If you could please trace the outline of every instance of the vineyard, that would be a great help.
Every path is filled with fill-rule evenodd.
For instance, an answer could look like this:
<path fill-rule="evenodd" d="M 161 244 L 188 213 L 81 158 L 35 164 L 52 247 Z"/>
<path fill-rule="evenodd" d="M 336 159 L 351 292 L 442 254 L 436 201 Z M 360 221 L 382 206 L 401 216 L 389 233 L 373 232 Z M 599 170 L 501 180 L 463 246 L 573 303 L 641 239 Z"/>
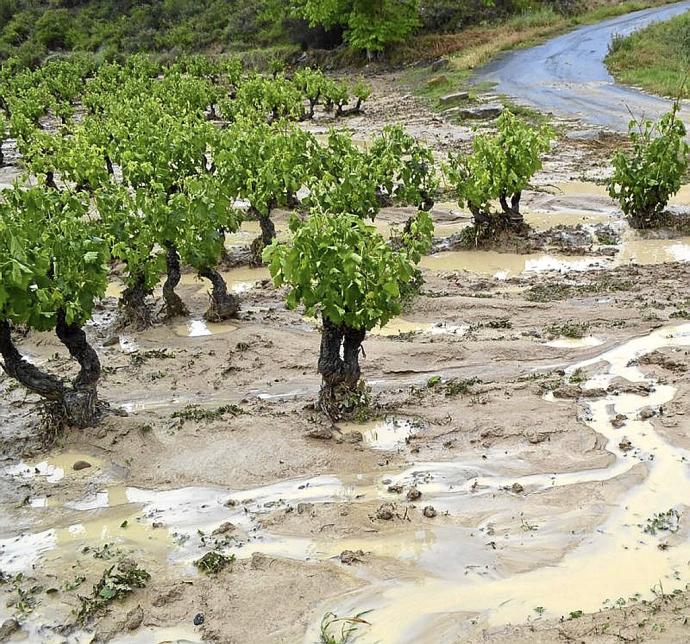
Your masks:
<path fill-rule="evenodd" d="M 687 603 L 686 473 L 688 382 L 690 148 L 679 104 L 657 121 L 633 121 L 628 135 L 596 135 L 502 107 L 494 121 L 468 125 L 439 117 L 382 79 L 338 78 L 308 67 L 254 72 L 232 57 L 181 56 L 168 65 L 138 53 L 117 64 L 74 54 L 28 70 L 10 59 L 0 69 L 0 319 L 2 446 L 0 501 L 7 518 L 0 523 L 0 641 L 233 642 L 543 641 L 665 632 L 684 642 L 686 626 L 674 617 Z"/>

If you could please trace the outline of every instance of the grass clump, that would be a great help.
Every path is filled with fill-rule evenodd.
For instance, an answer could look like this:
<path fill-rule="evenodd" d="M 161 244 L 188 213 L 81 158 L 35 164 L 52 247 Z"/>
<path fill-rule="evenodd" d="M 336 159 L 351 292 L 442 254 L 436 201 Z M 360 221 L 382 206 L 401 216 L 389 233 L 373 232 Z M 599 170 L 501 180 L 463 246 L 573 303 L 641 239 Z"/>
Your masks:
<path fill-rule="evenodd" d="M 219 573 L 236 559 L 234 555 L 227 556 L 217 551 L 210 551 L 194 562 L 194 565 L 202 572 L 208 575 L 215 575 Z"/>
<path fill-rule="evenodd" d="M 453 379 L 448 381 L 445 386 L 445 397 L 453 397 L 459 395 L 464 395 L 470 393 L 472 385 L 480 384 L 481 380 L 477 378 L 471 378 L 467 379 Z"/>
<path fill-rule="evenodd" d="M 114 601 L 131 593 L 136 589 L 145 587 L 151 576 L 146 570 L 139 568 L 135 561 L 125 560 L 116 565 L 106 569 L 99 580 L 93 587 L 91 595 L 87 596 L 79 596 L 80 606 L 77 615 L 77 622 L 82 625 L 86 623 L 94 616 Z"/>
<path fill-rule="evenodd" d="M 227 415 L 237 416 L 243 413 L 242 409 L 237 405 L 233 404 L 229 404 L 213 409 L 205 409 L 197 405 L 188 405 L 183 410 L 173 413 L 171 417 L 183 421 L 194 421 L 196 422 L 217 420 Z"/>
<path fill-rule="evenodd" d="M 568 338 L 579 339 L 585 337 L 589 329 L 589 324 L 585 323 L 566 322 L 561 324 L 554 324 L 545 328 L 545 332 L 549 337 L 554 338 L 563 337 Z"/>
<path fill-rule="evenodd" d="M 320 644 L 346 644 L 352 641 L 361 625 L 366 625 L 370 624 L 362 618 L 371 611 L 364 611 L 350 617 L 340 617 L 332 612 L 327 612 L 323 617 L 320 626 L 320 636 L 319 640 Z"/>

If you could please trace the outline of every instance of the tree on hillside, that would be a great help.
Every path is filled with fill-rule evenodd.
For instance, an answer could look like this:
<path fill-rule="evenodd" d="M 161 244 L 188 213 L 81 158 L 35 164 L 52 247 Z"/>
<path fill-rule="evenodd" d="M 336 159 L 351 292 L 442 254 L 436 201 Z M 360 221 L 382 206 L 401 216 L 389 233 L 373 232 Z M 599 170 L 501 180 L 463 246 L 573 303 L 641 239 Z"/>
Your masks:
<path fill-rule="evenodd" d="M 307 20 L 312 27 L 320 26 L 325 28 L 342 27 L 345 31 L 345 37 L 353 48 L 366 51 L 369 57 L 384 50 L 389 45 L 402 42 L 420 22 L 420 0 L 297 0 L 295 9 L 296 15 Z"/>

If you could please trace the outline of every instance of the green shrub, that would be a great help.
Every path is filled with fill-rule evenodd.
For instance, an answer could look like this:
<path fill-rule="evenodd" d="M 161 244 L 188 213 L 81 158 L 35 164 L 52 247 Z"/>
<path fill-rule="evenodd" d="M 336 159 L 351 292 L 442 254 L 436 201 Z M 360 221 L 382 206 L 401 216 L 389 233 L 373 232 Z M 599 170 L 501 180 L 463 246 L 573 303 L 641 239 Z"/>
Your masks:
<path fill-rule="evenodd" d="M 638 228 L 649 228 L 660 224 L 660 218 L 670 199 L 680 189 L 684 175 L 688 168 L 690 147 L 685 140 L 686 128 L 682 120 L 678 117 L 679 104 L 675 103 L 673 109 L 656 123 L 650 120 L 638 121 L 632 120 L 629 125 L 629 130 L 632 147 L 631 153 L 619 152 L 613 158 L 614 172 L 608 183 L 609 195 L 618 201 L 625 215 L 629 217 L 632 225 Z"/>

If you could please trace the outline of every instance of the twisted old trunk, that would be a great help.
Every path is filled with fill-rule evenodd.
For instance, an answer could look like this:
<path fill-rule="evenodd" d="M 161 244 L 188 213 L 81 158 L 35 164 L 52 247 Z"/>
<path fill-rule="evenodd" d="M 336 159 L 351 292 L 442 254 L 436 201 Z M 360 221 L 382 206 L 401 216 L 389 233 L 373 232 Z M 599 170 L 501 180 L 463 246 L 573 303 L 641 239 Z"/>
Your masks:
<path fill-rule="evenodd" d="M 165 302 L 166 316 L 169 318 L 188 315 L 188 309 L 175 291 L 181 280 L 181 268 L 179 256 L 176 245 L 171 242 L 165 244 L 166 250 L 166 257 L 167 277 L 163 287 L 163 297 Z"/>
<path fill-rule="evenodd" d="M 365 329 L 354 329 L 345 325 L 338 325 L 323 316 L 323 323 L 318 370 L 323 380 L 320 395 L 320 404 L 323 411 L 333 419 L 337 419 L 340 415 L 340 406 L 356 389 L 361 376 L 361 369 L 359 363 L 359 356 L 366 333 Z"/>
<path fill-rule="evenodd" d="M 237 317 L 240 307 L 239 298 L 234 294 L 230 294 L 227 289 L 227 285 L 222 275 L 216 270 L 212 268 L 207 268 L 199 271 L 199 276 L 207 279 L 212 283 L 211 304 L 204 316 L 206 320 L 218 322 L 224 320 Z"/>
<path fill-rule="evenodd" d="M 6 373 L 32 392 L 57 405 L 58 413 L 71 424 L 81 428 L 92 426 L 98 419 L 98 403 L 97 386 L 101 371 L 99 358 L 95 351 L 89 344 L 82 328 L 75 324 L 67 324 L 64 310 L 59 310 L 58 315 L 56 333 L 71 355 L 80 365 L 80 372 L 71 384 L 67 384 L 54 376 L 43 371 L 23 358 L 12 341 L 10 324 L 7 320 L 0 321 L 0 354 L 3 358 L 3 368 Z"/>
<path fill-rule="evenodd" d="M 143 274 L 136 275 L 134 284 L 126 288 L 122 294 L 119 305 L 122 312 L 122 324 L 125 326 L 131 324 L 140 329 L 150 326 L 152 322 L 150 310 L 146 303 L 146 299 L 149 294 L 145 285 L 145 278 Z"/>

